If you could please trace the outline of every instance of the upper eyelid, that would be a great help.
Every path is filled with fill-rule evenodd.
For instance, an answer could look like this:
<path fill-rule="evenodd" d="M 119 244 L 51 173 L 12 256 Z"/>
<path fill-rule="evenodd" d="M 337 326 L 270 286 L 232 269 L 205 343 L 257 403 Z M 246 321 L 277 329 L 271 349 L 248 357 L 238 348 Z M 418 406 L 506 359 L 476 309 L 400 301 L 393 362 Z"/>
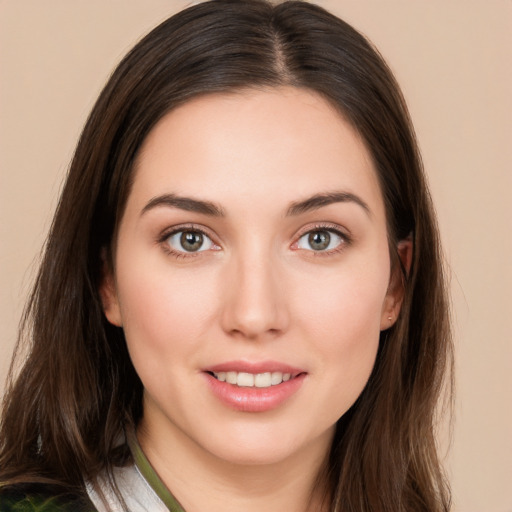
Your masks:
<path fill-rule="evenodd" d="M 181 231 L 197 231 L 210 238 L 215 245 L 222 246 L 221 238 L 218 236 L 211 230 L 205 226 L 193 223 L 183 223 L 163 229 L 158 237 L 158 242 L 163 243 L 171 236 Z M 345 241 L 350 242 L 353 237 L 349 230 L 335 223 L 327 222 L 315 222 L 299 229 L 293 237 L 292 245 L 297 243 L 299 239 L 310 232 L 323 230 L 333 232 L 342 237 Z"/>
<path fill-rule="evenodd" d="M 305 225 L 296 235 L 290 247 L 293 250 L 303 250 L 315 256 L 324 257 L 338 253 L 354 243 L 354 238 L 349 230 L 338 224 L 329 222 L 318 222 L 311 225 Z M 307 250 L 298 247 L 301 239 L 308 234 L 317 231 L 327 231 L 335 234 L 341 238 L 341 242 L 336 248 L 320 251 Z"/>
<path fill-rule="evenodd" d="M 164 247 L 165 252 L 172 255 L 176 258 L 195 258 L 206 252 L 213 249 L 211 248 L 205 250 L 191 251 L 181 250 L 173 247 L 169 240 L 173 236 L 179 233 L 188 231 L 201 233 L 204 237 L 208 238 L 214 247 L 214 250 L 219 250 L 221 247 L 219 243 L 215 241 L 215 237 L 209 234 L 209 230 L 205 227 L 189 223 L 173 226 L 163 230 L 156 240 L 157 244 Z"/>
<path fill-rule="evenodd" d="M 330 231 L 334 232 L 342 237 L 346 239 L 351 239 L 352 235 L 348 229 L 334 223 L 326 222 L 324 223 L 320 222 L 305 226 L 298 231 L 296 235 L 296 240 L 307 234 L 314 231 Z"/>
<path fill-rule="evenodd" d="M 213 240 L 217 237 L 212 232 L 212 231 L 204 226 L 191 223 L 186 223 L 169 227 L 161 231 L 159 237 L 159 241 L 164 241 L 174 234 L 178 233 L 182 231 L 195 231 L 199 232 L 204 235 Z"/>

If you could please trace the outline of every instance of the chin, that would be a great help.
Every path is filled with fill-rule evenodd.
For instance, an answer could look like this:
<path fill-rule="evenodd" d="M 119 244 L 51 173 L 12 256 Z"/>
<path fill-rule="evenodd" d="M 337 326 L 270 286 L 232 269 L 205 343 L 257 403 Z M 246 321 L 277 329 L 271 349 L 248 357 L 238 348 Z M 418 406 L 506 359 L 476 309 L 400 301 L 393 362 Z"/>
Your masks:
<path fill-rule="evenodd" d="M 320 442 L 324 447 L 323 453 L 327 450 L 331 443 L 335 427 L 333 426 L 325 432 L 314 434 L 310 432 L 298 432 L 293 425 L 283 429 L 264 424 L 250 426 L 253 428 L 239 427 L 239 431 L 222 432 L 214 436 L 210 436 L 207 442 L 203 447 L 218 459 L 234 465 L 247 466 L 276 465 L 281 463 L 293 461 L 294 459 L 301 460 L 306 452 L 313 448 L 317 449 Z"/>

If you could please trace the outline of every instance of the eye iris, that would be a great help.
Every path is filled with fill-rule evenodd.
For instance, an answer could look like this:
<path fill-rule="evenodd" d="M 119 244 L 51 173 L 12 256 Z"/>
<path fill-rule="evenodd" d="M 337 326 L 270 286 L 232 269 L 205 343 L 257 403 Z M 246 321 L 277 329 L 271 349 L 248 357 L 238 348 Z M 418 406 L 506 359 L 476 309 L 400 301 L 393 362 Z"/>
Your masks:
<path fill-rule="evenodd" d="M 329 245 L 331 238 L 329 232 L 325 231 L 315 231 L 310 233 L 308 237 L 308 241 L 311 248 L 315 250 L 325 250 Z"/>
<path fill-rule="evenodd" d="M 203 244 L 203 236 L 200 232 L 186 231 L 181 234 L 180 241 L 181 245 L 185 250 L 190 252 L 194 252 L 200 249 Z"/>

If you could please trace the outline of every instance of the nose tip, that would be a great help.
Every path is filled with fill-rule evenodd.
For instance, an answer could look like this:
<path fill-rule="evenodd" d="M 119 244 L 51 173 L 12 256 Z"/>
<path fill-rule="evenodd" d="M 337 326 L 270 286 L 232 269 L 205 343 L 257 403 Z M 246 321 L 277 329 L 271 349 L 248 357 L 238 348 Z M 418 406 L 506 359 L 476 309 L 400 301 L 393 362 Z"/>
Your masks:
<path fill-rule="evenodd" d="M 264 264 L 259 263 L 255 265 L 243 265 L 231 275 L 229 282 L 222 316 L 223 328 L 230 335 L 253 340 L 267 336 L 276 337 L 286 329 L 288 324 L 288 315 L 283 287 L 276 270 L 268 263 Z"/>

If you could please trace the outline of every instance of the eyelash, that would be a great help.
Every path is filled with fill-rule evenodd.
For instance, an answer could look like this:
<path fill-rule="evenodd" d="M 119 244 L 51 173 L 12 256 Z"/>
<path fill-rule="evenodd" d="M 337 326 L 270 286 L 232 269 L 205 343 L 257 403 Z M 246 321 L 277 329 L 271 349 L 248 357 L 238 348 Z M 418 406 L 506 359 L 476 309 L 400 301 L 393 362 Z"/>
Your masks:
<path fill-rule="evenodd" d="M 159 237 L 158 242 L 163 248 L 166 253 L 178 259 L 196 257 L 200 255 L 205 250 L 191 251 L 190 252 L 184 251 L 179 251 L 172 248 L 168 242 L 171 237 L 177 234 L 185 232 L 198 233 L 200 234 L 211 242 L 214 247 L 220 247 L 213 241 L 213 237 L 202 227 L 191 224 L 175 226 L 171 229 L 166 231 Z M 219 250 L 218 248 L 213 250 Z"/>
<path fill-rule="evenodd" d="M 340 230 L 338 226 L 326 223 L 324 224 L 317 224 L 312 227 L 308 227 L 302 230 L 297 236 L 296 241 L 292 243 L 291 248 L 294 250 L 303 250 L 310 253 L 314 257 L 328 257 L 343 251 L 346 247 L 352 243 L 352 239 L 347 233 Z M 158 242 L 163 248 L 165 252 L 177 259 L 196 257 L 210 249 L 186 252 L 188 251 L 179 251 L 172 248 L 169 243 L 169 239 L 173 236 L 183 232 L 187 232 L 198 233 L 209 240 L 216 250 L 220 250 L 220 247 L 213 241 L 213 237 L 203 228 L 199 226 L 191 224 L 175 226 L 171 229 L 166 231 L 159 237 Z M 329 250 L 311 250 L 298 247 L 300 240 L 307 235 L 317 232 L 325 232 L 335 235 L 340 238 L 340 242 L 337 247 Z"/>
<path fill-rule="evenodd" d="M 346 247 L 352 244 L 353 240 L 346 232 L 341 230 L 339 226 L 327 223 L 319 223 L 312 227 L 308 227 L 299 233 L 296 241 L 291 246 L 296 250 L 304 250 L 309 253 L 313 257 L 328 257 L 339 253 L 346 249 Z M 301 249 L 298 245 L 301 239 L 307 235 L 317 232 L 326 232 L 330 234 L 333 234 L 340 238 L 340 242 L 337 247 L 329 250 L 317 250 L 319 251 L 305 249 Z"/>

